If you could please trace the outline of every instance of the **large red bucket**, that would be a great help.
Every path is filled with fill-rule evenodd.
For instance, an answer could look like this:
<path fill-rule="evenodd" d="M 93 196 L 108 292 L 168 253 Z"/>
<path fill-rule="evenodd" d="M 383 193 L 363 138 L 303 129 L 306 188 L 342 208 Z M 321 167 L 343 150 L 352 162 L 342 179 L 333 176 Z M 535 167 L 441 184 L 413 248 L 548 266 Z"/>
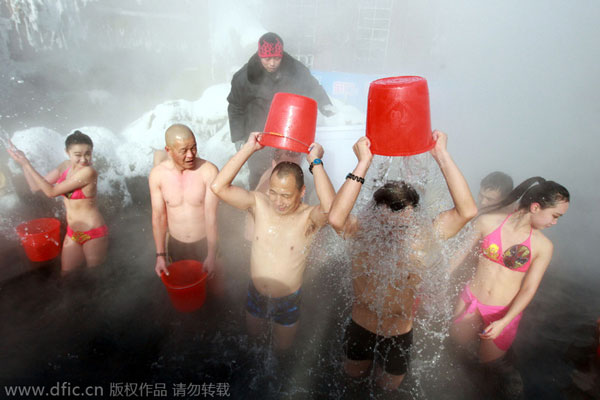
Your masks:
<path fill-rule="evenodd" d="M 59 255 L 60 251 L 60 223 L 57 219 L 51 218 L 42 218 L 29 221 L 18 225 L 16 229 L 27 256 L 31 261 L 40 262 L 50 260 Z"/>
<path fill-rule="evenodd" d="M 191 312 L 200 308 L 204 303 L 206 296 L 206 282 L 207 274 L 203 269 L 202 263 L 194 260 L 183 260 L 172 263 L 168 267 L 169 275 L 162 274 L 161 279 L 166 287 L 173 306 L 179 311 L 184 312 Z"/>
<path fill-rule="evenodd" d="M 405 76 L 379 79 L 372 82 L 369 89 L 367 112 L 366 135 L 371 141 L 371 153 L 386 156 L 409 156 L 427 152 L 435 146 L 435 142 L 432 137 L 430 115 L 429 96 L 427 82 L 424 78 L 415 76 Z"/>
<path fill-rule="evenodd" d="M 308 147 L 314 142 L 317 117 L 317 102 L 310 98 L 303 96 L 289 93 L 279 92 L 274 95 L 265 126 L 264 132 L 261 136 L 260 140 L 260 144 L 267 146 L 298 152 L 308 153 Z"/>

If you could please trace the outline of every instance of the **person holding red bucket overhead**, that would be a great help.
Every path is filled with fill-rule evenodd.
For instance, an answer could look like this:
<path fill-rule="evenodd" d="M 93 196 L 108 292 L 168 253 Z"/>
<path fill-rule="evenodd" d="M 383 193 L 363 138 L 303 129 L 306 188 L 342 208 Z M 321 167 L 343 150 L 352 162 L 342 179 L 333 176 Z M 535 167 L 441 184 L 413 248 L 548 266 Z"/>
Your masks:
<path fill-rule="evenodd" d="M 272 323 L 273 341 L 275 349 L 282 352 L 291 347 L 299 325 L 301 289 L 309 248 L 317 233 L 327 222 L 327 215 L 335 193 L 321 161 L 323 150 L 319 144 L 311 142 L 307 156 L 320 204 L 309 206 L 302 201 L 305 192 L 303 170 L 295 163 L 284 161 L 276 165 L 271 174 L 267 193 L 246 190 L 231 184 L 243 165 L 256 152 L 264 150 L 259 141 L 261 133 L 253 132 L 244 146 L 232 157 L 218 174 L 211 187 L 215 194 L 229 204 L 239 209 L 248 211 L 254 220 L 250 266 L 251 279 L 248 288 L 246 302 L 246 320 L 249 333 L 255 337 L 267 332 L 268 325 Z"/>
<path fill-rule="evenodd" d="M 166 129 L 165 136 L 167 159 L 161 162 L 150 171 L 149 184 L 152 208 L 152 223 L 156 254 L 155 272 L 160 278 L 162 274 L 169 275 L 168 265 L 177 261 L 194 260 L 202 263 L 204 271 L 210 276 L 209 289 L 215 294 L 220 294 L 222 287 L 222 271 L 217 262 L 218 241 L 217 220 L 218 199 L 210 189 L 210 184 L 218 173 L 217 167 L 209 161 L 196 157 L 197 145 L 194 135 L 188 126 L 175 124 Z"/>
<path fill-rule="evenodd" d="M 237 151 L 241 148 L 249 137 L 250 132 L 263 131 L 273 97 L 278 92 L 292 93 L 313 98 L 318 104 L 319 110 L 326 116 L 330 116 L 336 113 L 331 101 L 322 87 L 311 74 L 308 68 L 284 51 L 284 43 L 280 36 L 272 32 L 268 32 L 260 37 L 257 51 L 241 69 L 234 74 L 231 83 L 231 90 L 227 98 L 228 102 L 228 112 L 231 140 L 235 145 Z M 269 167 L 271 160 L 271 152 L 265 150 L 254 155 L 248 162 L 250 173 L 249 188 L 255 188 L 263 172 Z"/>
<path fill-rule="evenodd" d="M 350 214 L 360 191 L 372 159 L 370 139 L 363 137 L 353 147 L 358 160 L 356 168 L 349 174 L 335 198 L 329 214 L 329 222 L 339 234 L 353 243 L 353 247 L 359 249 L 352 255 L 352 269 L 354 296 L 351 321 L 345 332 L 344 343 L 345 358 L 344 369 L 349 376 L 358 378 L 367 375 L 374 361 L 378 364 L 375 374 L 378 385 L 389 390 L 396 389 L 401 383 L 408 369 L 412 342 L 413 310 L 415 306 L 416 288 L 421 279 L 418 271 L 426 266 L 423 253 L 427 251 L 424 243 L 431 239 L 418 232 L 409 232 L 416 222 L 413 213 L 419 206 L 420 196 L 410 184 L 402 181 L 388 181 L 373 193 L 373 207 L 356 216 Z M 454 203 L 454 207 L 439 214 L 433 222 L 433 228 L 442 239 L 447 239 L 457 234 L 477 213 L 477 208 L 466 181 L 446 149 L 447 136 L 439 131 L 433 131 L 435 147 L 429 151 L 440 167 Z M 397 227 L 399 249 L 411 250 L 409 254 L 393 254 L 386 249 L 377 249 L 372 246 L 374 236 L 381 236 L 391 224 Z M 407 270 L 406 282 L 388 282 L 389 277 L 377 272 L 378 265 L 382 262 L 381 257 L 389 257 L 390 264 L 396 262 L 396 268 Z M 373 221 L 381 224 L 373 226 Z"/>
<path fill-rule="evenodd" d="M 413 339 L 413 311 L 416 306 L 415 298 L 422 274 L 427 265 L 427 244 L 433 240 L 434 232 L 440 239 L 447 239 L 457 234 L 477 213 L 477 208 L 465 178 L 447 151 L 447 136 L 439 131 L 430 132 L 429 105 L 426 81 L 418 77 L 397 77 L 374 81 L 370 86 L 367 115 L 367 137 L 360 138 L 353 147 L 358 163 L 336 195 L 329 214 L 329 222 L 338 233 L 351 242 L 352 273 L 354 294 L 350 322 L 344 336 L 344 371 L 350 376 L 356 378 L 367 376 L 376 362 L 374 376 L 378 385 L 385 389 L 394 390 L 401 384 L 408 370 Z M 380 155 L 415 155 L 426 151 L 430 153 L 440 167 L 455 206 L 439 214 L 432 222 L 419 220 L 420 196 L 409 182 L 390 180 L 374 191 L 371 204 L 358 215 L 350 215 L 362 187 L 374 153 Z M 388 241 L 377 240 L 391 235 L 395 239 Z M 430 225 L 432 229 L 425 229 L 424 223 Z"/>
<path fill-rule="evenodd" d="M 99 266 L 105 259 L 108 247 L 108 229 L 96 203 L 98 174 L 92 165 L 93 142 L 89 136 L 79 131 L 75 131 L 65 139 L 66 154 L 69 158 L 45 176 L 40 175 L 33 167 L 23 152 L 14 147 L 8 149 L 8 153 L 23 169 L 26 180 L 32 191 L 41 191 L 48 197 L 63 196 L 66 210 L 67 226 L 67 232 L 63 244 L 61 256 L 61 270 L 64 275 L 84 263 L 89 267 Z"/>

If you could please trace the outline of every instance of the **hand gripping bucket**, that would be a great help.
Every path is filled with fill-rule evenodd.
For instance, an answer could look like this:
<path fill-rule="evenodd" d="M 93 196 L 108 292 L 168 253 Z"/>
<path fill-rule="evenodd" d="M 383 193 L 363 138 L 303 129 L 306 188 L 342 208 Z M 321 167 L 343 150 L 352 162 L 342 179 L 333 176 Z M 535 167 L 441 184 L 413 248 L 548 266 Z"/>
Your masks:
<path fill-rule="evenodd" d="M 296 152 L 308 153 L 308 147 L 314 142 L 317 116 L 317 104 L 315 100 L 307 97 L 289 93 L 278 92 L 274 95 L 269 112 L 263 133 L 260 138 L 260 145 L 273 147 Z"/>
<path fill-rule="evenodd" d="M 60 223 L 57 219 L 51 218 L 42 218 L 29 221 L 21 224 L 15 227 L 27 256 L 31 261 L 38 262 L 51 260 L 60 254 Z"/>
<path fill-rule="evenodd" d="M 429 99 L 427 81 L 423 78 L 415 76 L 404 76 L 379 79 L 371 82 L 368 97 L 366 135 L 370 139 L 372 153 L 385 156 L 409 156 L 427 152 L 435 146 L 431 130 Z"/>
<path fill-rule="evenodd" d="M 162 274 L 161 279 L 166 287 L 173 306 L 179 311 L 184 312 L 191 312 L 200 308 L 204 303 L 206 296 L 206 282 L 207 274 L 203 269 L 202 263 L 194 260 L 183 260 L 172 263 L 168 267 L 169 275 Z"/>

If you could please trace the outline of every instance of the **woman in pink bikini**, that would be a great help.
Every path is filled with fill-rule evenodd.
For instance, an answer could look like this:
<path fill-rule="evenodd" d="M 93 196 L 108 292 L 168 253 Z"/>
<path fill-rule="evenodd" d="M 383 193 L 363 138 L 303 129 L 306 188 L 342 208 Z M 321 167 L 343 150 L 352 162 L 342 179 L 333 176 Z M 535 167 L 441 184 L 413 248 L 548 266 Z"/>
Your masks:
<path fill-rule="evenodd" d="M 85 262 L 88 267 L 95 267 L 104 261 L 108 246 L 108 229 L 96 205 L 97 183 L 98 174 L 91 165 L 92 161 L 93 142 L 90 137 L 77 131 L 67 137 L 65 142 L 66 152 L 69 158 L 44 177 L 35 170 L 23 152 L 14 147 L 8 149 L 8 153 L 23 169 L 25 177 L 32 191 L 36 192 L 40 190 L 48 197 L 64 196 L 64 202 L 66 209 L 67 231 L 63 244 L 61 259 L 61 270 L 64 275 Z"/>
<path fill-rule="evenodd" d="M 540 231 L 555 224 L 560 216 L 565 214 L 569 206 L 569 193 L 566 188 L 552 181 L 547 181 L 537 176 L 525 181 L 515 188 L 505 199 L 490 210 L 485 210 L 475 223 L 476 239 L 481 240 L 479 262 L 474 277 L 466 286 L 460 297 L 455 313 L 455 318 L 451 328 L 451 337 L 462 346 L 479 339 L 479 359 L 484 363 L 495 361 L 503 357 L 514 340 L 522 313 L 534 296 L 552 256 L 554 244 Z M 494 212 L 519 199 L 519 206 L 515 212 L 507 214 Z"/>

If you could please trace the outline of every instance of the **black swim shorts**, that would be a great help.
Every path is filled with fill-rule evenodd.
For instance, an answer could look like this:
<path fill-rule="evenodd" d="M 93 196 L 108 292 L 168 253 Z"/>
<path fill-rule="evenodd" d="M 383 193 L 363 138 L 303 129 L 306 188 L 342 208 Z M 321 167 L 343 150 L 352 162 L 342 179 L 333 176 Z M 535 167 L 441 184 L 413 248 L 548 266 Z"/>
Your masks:
<path fill-rule="evenodd" d="M 256 289 L 252 281 L 249 282 L 247 295 L 246 310 L 252 315 L 258 318 L 269 319 L 278 324 L 286 326 L 292 325 L 298 321 L 300 316 L 300 311 L 301 289 L 287 296 L 277 298 L 273 298 L 260 294 Z"/>
<path fill-rule="evenodd" d="M 168 260 L 170 263 L 182 260 L 195 260 L 200 262 L 204 261 L 208 253 L 207 244 L 207 239 L 206 237 L 198 241 L 189 243 L 181 242 L 169 235 L 167 246 Z"/>
<path fill-rule="evenodd" d="M 413 341 L 412 330 L 404 334 L 390 337 L 381 336 L 371 332 L 352 320 L 346 329 L 344 340 L 344 350 L 347 358 L 354 361 L 373 360 L 377 362 L 386 373 L 394 375 L 402 375 L 406 373 L 410 360 L 410 351 Z"/>

